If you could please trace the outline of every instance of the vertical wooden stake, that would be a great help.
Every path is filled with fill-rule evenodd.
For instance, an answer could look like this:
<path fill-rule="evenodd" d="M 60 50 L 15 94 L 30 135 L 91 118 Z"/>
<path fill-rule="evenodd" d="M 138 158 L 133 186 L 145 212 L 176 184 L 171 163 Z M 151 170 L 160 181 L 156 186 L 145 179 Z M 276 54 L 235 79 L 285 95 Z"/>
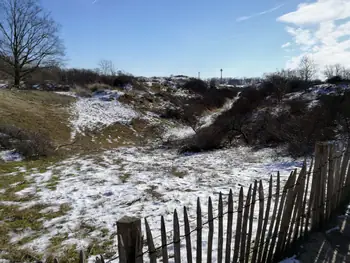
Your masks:
<path fill-rule="evenodd" d="M 142 248 L 142 244 L 141 223 L 141 219 L 138 218 L 126 216 L 117 221 L 118 243 L 118 249 L 120 257 L 120 263 L 143 263 Z"/>

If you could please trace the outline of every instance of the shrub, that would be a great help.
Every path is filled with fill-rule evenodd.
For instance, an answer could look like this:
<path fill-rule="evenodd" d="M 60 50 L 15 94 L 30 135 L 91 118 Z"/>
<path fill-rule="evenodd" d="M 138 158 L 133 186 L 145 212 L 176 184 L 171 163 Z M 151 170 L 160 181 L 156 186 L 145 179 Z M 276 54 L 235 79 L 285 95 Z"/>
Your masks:
<path fill-rule="evenodd" d="M 0 147 L 4 149 L 8 149 L 10 150 L 15 149 L 19 153 L 26 158 L 31 159 L 35 159 L 41 157 L 46 157 L 52 155 L 54 151 L 53 145 L 49 137 L 44 134 L 40 133 L 35 133 L 31 132 L 9 125 L 0 125 Z"/>
<path fill-rule="evenodd" d="M 202 80 L 198 79 L 191 79 L 185 83 L 182 87 L 183 89 L 192 91 L 198 93 L 203 93 L 207 91 L 208 90 L 208 86 L 207 83 Z"/>
<path fill-rule="evenodd" d="M 87 86 L 88 90 L 90 90 L 92 92 L 100 91 L 108 89 L 112 89 L 112 87 L 106 84 L 100 83 L 95 83 L 91 84 L 88 84 Z"/>
<path fill-rule="evenodd" d="M 86 98 L 87 97 L 91 97 L 92 95 L 92 91 L 87 88 L 81 86 L 75 85 L 73 89 L 73 90 L 78 96 Z"/>
<path fill-rule="evenodd" d="M 113 86 L 116 87 L 124 88 L 125 86 L 129 84 L 132 85 L 134 83 L 134 79 L 135 79 L 133 76 L 125 74 L 121 74 L 117 76 L 116 76 L 113 82 Z"/>
<path fill-rule="evenodd" d="M 338 84 L 343 82 L 343 80 L 341 76 L 334 76 L 332 77 L 327 79 L 326 82 L 330 84 Z"/>

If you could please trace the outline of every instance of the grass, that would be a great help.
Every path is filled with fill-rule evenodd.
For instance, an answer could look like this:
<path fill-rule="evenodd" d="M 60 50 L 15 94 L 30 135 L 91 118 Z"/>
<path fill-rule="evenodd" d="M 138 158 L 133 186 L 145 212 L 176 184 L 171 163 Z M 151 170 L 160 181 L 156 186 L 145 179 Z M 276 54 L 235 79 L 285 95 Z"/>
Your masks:
<path fill-rule="evenodd" d="M 20 91 L 0 90 L 0 125 L 2 124 L 13 125 L 19 128 L 27 130 L 31 132 L 37 132 L 47 134 L 54 143 L 58 145 L 66 142 L 70 140 L 71 131 L 69 127 L 69 113 L 68 108 L 75 99 L 71 97 L 57 94 L 52 92 L 38 91 Z"/>
<path fill-rule="evenodd" d="M 178 168 L 174 166 L 170 169 L 172 170 L 170 171 L 173 176 L 180 178 L 184 178 L 187 174 L 187 172 L 178 170 Z"/>
<path fill-rule="evenodd" d="M 119 177 L 122 182 L 122 183 L 126 183 L 129 178 L 130 178 L 131 174 L 129 173 L 125 173 L 119 176 Z"/>

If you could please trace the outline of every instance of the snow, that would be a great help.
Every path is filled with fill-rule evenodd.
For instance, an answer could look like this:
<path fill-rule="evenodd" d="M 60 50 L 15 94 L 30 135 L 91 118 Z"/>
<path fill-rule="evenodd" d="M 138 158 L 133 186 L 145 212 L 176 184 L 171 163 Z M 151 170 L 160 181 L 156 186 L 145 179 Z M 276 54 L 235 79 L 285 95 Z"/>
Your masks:
<path fill-rule="evenodd" d="M 77 97 L 76 93 L 75 92 L 65 91 L 56 91 L 55 93 L 57 94 L 66 96 Z"/>
<path fill-rule="evenodd" d="M 196 198 L 200 197 L 204 214 L 207 206 L 209 195 L 213 198 L 214 207 L 217 207 L 218 195 L 222 191 L 224 199 L 224 204 L 227 204 L 227 194 L 231 188 L 236 201 L 241 186 L 245 187 L 245 194 L 249 184 L 261 179 L 266 188 L 270 173 L 275 175 L 278 169 L 281 173 L 282 184 L 286 180 L 291 170 L 301 166 L 301 161 L 295 161 L 289 158 L 281 158 L 271 149 L 256 151 L 246 147 L 240 147 L 212 152 L 189 155 L 179 155 L 174 151 L 158 149 L 136 148 L 120 148 L 116 150 L 107 151 L 97 156 L 92 155 L 84 158 L 71 158 L 56 164 L 44 173 L 32 172 L 29 177 L 35 181 L 32 187 L 36 187 L 36 198 L 34 202 L 50 204 L 54 207 L 63 204 L 69 204 L 72 209 L 64 216 L 50 220 L 44 222 L 43 234 L 26 246 L 37 251 L 45 251 L 49 239 L 55 235 L 69 233 L 66 243 L 77 243 L 84 247 L 88 242 L 89 236 L 83 238 L 76 234 L 82 222 L 92 225 L 98 229 L 107 228 L 112 234 L 116 231 L 115 222 L 123 216 L 134 216 L 142 218 L 147 218 L 154 237 L 159 236 L 160 224 L 160 215 L 164 216 L 168 231 L 172 225 L 172 213 L 176 208 L 179 214 L 180 224 L 183 224 L 182 206 L 187 206 L 191 228 L 195 225 Z M 52 176 L 58 176 L 59 180 L 56 190 L 49 189 L 45 186 Z M 160 244 L 160 239 L 155 238 L 156 247 Z M 27 202 L 21 202 L 19 206 L 28 206 Z M 237 210 L 237 202 L 233 208 Z M 206 228 L 202 234 L 206 236 Z M 168 238 L 172 238 L 169 231 Z M 94 234 L 99 235 L 98 231 Z"/>
<path fill-rule="evenodd" d="M 172 128 L 167 130 L 163 135 L 163 139 L 167 140 L 171 140 L 182 139 L 186 138 L 195 134 L 195 132 L 192 128 L 187 126 L 179 125 L 178 127 Z"/>
<path fill-rule="evenodd" d="M 23 156 L 22 156 L 14 150 L 6 150 L 4 151 L 0 151 L 0 160 L 7 162 L 17 161 L 21 161 L 23 160 Z"/>
<path fill-rule="evenodd" d="M 325 232 L 327 234 L 328 234 L 334 231 L 340 230 L 339 226 L 337 226 L 335 227 L 330 229 Z"/>
<path fill-rule="evenodd" d="M 235 98 L 227 100 L 223 106 L 223 107 L 217 110 L 212 112 L 209 114 L 202 117 L 198 122 L 198 123 L 201 128 L 204 127 L 210 126 L 215 120 L 219 115 L 228 110 L 231 109 L 232 105 L 238 100 L 240 93 L 240 91 Z"/>
<path fill-rule="evenodd" d="M 77 133 L 82 133 L 86 130 L 94 130 L 98 129 L 117 123 L 127 124 L 131 122 L 135 118 L 139 116 L 137 112 L 130 107 L 121 103 L 117 101 L 103 101 L 96 98 L 80 98 L 72 105 L 72 112 L 73 116 L 70 121 L 73 128 L 72 138 L 74 138 Z"/>
<path fill-rule="evenodd" d="M 279 262 L 280 263 L 301 263 L 298 259 L 297 261 L 295 254 L 293 257 L 289 258 L 287 258 Z"/>

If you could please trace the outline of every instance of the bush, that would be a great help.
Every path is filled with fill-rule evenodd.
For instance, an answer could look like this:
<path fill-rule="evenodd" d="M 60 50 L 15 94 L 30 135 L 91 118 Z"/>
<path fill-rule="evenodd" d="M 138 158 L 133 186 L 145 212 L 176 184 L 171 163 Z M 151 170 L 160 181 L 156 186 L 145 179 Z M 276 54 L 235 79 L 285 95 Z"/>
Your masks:
<path fill-rule="evenodd" d="M 21 154 L 23 156 L 28 159 L 36 159 L 40 157 L 46 157 L 52 155 L 54 151 L 53 145 L 50 139 L 44 134 L 40 133 L 35 133 L 31 132 L 9 125 L 0 125 L 0 148 L 6 149 L 10 150 L 15 149 L 17 153 Z"/>
<path fill-rule="evenodd" d="M 125 74 L 121 74 L 117 76 L 116 76 L 113 82 L 113 86 L 116 87 L 123 88 L 128 85 L 130 84 L 131 86 L 134 82 L 134 78 L 135 79 L 133 76 Z"/>
<path fill-rule="evenodd" d="M 338 84 L 343 82 L 343 80 L 341 76 L 334 76 L 332 77 L 327 79 L 326 82 L 330 84 Z"/>
<path fill-rule="evenodd" d="M 83 98 L 91 97 L 92 95 L 92 91 L 87 88 L 81 86 L 75 85 L 73 89 L 73 90 L 76 94 L 77 95 L 80 97 L 85 97 Z"/>
<path fill-rule="evenodd" d="M 192 79 L 188 81 L 182 86 L 183 89 L 192 91 L 198 93 L 203 93 L 207 91 L 208 90 L 208 86 L 207 83 L 202 80 L 198 79 Z"/>
<path fill-rule="evenodd" d="M 108 89 L 106 90 L 112 89 L 112 87 L 106 84 L 100 83 L 95 83 L 91 84 L 88 84 L 87 87 L 91 92 L 93 92 L 105 90 Z"/>

